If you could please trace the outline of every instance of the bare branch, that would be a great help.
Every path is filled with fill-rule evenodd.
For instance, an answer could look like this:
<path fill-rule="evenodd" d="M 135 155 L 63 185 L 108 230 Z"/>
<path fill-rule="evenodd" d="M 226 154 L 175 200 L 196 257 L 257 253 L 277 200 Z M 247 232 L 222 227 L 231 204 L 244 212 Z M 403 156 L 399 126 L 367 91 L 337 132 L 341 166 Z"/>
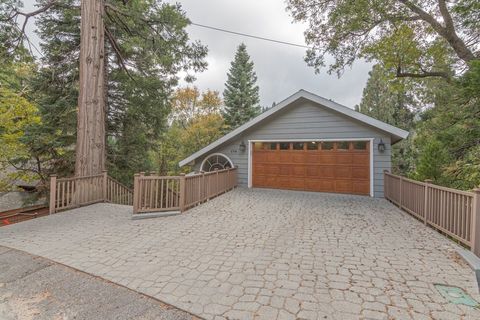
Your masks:
<path fill-rule="evenodd" d="M 136 81 L 130 73 L 127 67 L 126 68 L 125 60 L 121 52 L 121 49 L 117 42 L 115 38 L 108 28 L 105 25 L 104 29 L 108 39 L 117 57 L 117 59 L 120 64 L 122 68 L 133 81 Z"/>
<path fill-rule="evenodd" d="M 20 43 L 24 36 L 26 37 L 25 29 L 28 22 L 29 18 L 33 17 L 46 11 L 57 4 L 57 0 L 51 0 L 46 4 L 38 9 L 34 11 L 27 13 L 22 12 L 15 10 L 15 14 L 11 17 L 15 17 L 19 15 L 24 16 L 24 21 L 21 28 L 21 36 L 19 40 Z"/>
<path fill-rule="evenodd" d="M 439 22 L 431 15 L 410 1 L 408 0 L 397 0 L 403 4 L 412 11 L 419 16 L 422 20 L 426 22 L 441 36 L 448 42 L 456 53 L 459 58 L 466 62 L 476 59 L 474 54 L 467 46 L 464 42 L 457 34 L 453 26 L 453 22 L 445 2 L 444 0 L 439 0 L 439 7 L 442 15 L 445 21 L 445 27 Z"/>
<path fill-rule="evenodd" d="M 447 72 L 437 71 L 424 71 L 422 68 L 422 73 L 404 72 L 403 73 L 400 66 L 398 67 L 397 68 L 396 77 L 400 78 L 404 78 L 408 77 L 413 78 L 418 78 L 437 77 L 441 77 L 448 80 L 450 79 L 450 77 Z"/>

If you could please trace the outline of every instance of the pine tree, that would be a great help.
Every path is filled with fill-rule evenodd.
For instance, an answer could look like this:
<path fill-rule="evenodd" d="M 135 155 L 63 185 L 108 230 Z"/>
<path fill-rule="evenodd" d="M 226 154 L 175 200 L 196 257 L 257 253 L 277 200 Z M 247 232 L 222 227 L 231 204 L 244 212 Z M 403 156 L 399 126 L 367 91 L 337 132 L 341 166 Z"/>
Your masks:
<path fill-rule="evenodd" d="M 149 161 L 149 154 L 156 146 L 155 142 L 167 128 L 167 117 L 170 111 L 170 98 L 177 83 L 179 71 L 201 71 L 205 69 L 206 48 L 198 42 L 191 42 L 185 29 L 189 22 L 181 6 L 152 0 L 136 0 L 132 1 L 112 0 L 106 4 L 104 20 L 105 33 L 115 45 L 105 40 L 105 69 L 106 153 L 107 167 L 111 175 L 125 183 L 130 183 L 134 172 L 151 170 L 153 165 Z M 48 172 L 54 172 L 60 175 L 71 175 L 74 169 L 78 96 L 79 92 L 80 18 L 80 0 L 60 0 L 46 11 L 36 17 L 42 52 L 41 64 L 32 80 L 31 100 L 37 105 L 42 118 L 42 124 L 28 137 L 41 155 Z M 14 51 L 14 42 L 10 38 L 18 38 L 3 32 L 5 28 L 0 20 L 0 38 Z M 14 9 L 0 5 L 0 19 Z"/>
<path fill-rule="evenodd" d="M 223 95 L 224 97 L 225 109 L 223 113 L 227 130 L 232 130 L 256 116 L 260 113 L 259 100 L 259 87 L 256 85 L 257 77 L 254 71 L 254 63 L 251 61 L 246 49 L 246 45 L 242 43 L 238 48 L 227 75 L 228 77 Z"/>
<path fill-rule="evenodd" d="M 393 81 L 386 70 L 382 66 L 377 64 L 372 69 L 369 73 L 369 78 L 363 92 L 361 103 L 355 108 L 362 113 L 395 126 L 407 129 L 411 127 L 414 113 L 411 111 L 416 109 L 413 97 L 409 95 L 403 86 L 404 84 L 397 81 Z"/>
<path fill-rule="evenodd" d="M 356 106 L 356 110 L 361 112 L 374 118 L 398 127 L 408 130 L 412 128 L 416 107 L 415 99 L 408 92 L 407 87 L 408 83 L 399 81 L 398 79 L 392 79 L 389 74 L 381 65 L 376 64 L 369 73 L 369 78 L 365 87 L 360 105 Z M 411 145 L 410 139 L 408 139 L 396 144 L 393 149 L 392 156 L 392 168 L 395 173 L 406 174 L 412 170 L 413 164 Z"/>

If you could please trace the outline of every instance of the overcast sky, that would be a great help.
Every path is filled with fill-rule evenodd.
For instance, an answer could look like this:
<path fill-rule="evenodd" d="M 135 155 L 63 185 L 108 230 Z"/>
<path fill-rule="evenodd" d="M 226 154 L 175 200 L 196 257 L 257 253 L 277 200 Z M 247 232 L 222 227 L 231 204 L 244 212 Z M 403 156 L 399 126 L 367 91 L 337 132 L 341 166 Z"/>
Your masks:
<path fill-rule="evenodd" d="M 328 75 L 325 69 L 318 75 L 304 61 L 305 49 L 268 42 L 219 32 L 194 26 L 189 26 L 188 31 L 192 40 L 199 40 L 208 47 L 208 69 L 202 73 L 196 75 L 197 79 L 195 85 L 202 90 L 211 89 L 223 92 L 226 75 L 238 45 L 243 42 L 247 45 L 247 49 L 254 63 L 260 89 L 261 106 L 271 106 L 272 102 L 279 102 L 300 89 L 304 89 L 336 101 L 347 106 L 352 107 L 360 102 L 362 91 L 368 76 L 370 65 L 364 62 L 357 62 L 351 69 L 347 69 L 339 80 L 336 75 Z M 283 0 L 183 0 L 170 2 L 180 2 L 191 21 L 197 23 L 239 32 L 246 33 L 293 43 L 305 44 L 303 34 L 306 26 L 293 23 Z M 26 9 L 33 7 L 35 0 L 25 0 Z"/>

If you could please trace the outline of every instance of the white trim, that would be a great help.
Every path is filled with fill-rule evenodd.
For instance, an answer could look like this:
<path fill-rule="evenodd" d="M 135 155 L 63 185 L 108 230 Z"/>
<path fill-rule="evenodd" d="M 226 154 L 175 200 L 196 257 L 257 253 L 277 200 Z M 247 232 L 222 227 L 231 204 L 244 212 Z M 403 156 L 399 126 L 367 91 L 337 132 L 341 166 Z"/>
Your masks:
<path fill-rule="evenodd" d="M 370 196 L 373 197 L 374 197 L 374 161 L 373 156 L 374 158 L 374 151 L 373 153 L 374 147 L 374 138 L 371 138 L 370 141 Z"/>
<path fill-rule="evenodd" d="M 370 197 L 374 197 L 374 151 L 373 153 L 374 145 L 374 138 L 327 138 L 325 139 L 280 139 L 274 140 L 270 139 L 254 140 L 248 140 L 248 173 L 247 171 L 248 179 L 248 188 L 252 188 L 252 144 L 256 142 L 308 142 L 335 141 L 366 141 L 370 142 L 369 150 L 370 156 Z"/>
<path fill-rule="evenodd" d="M 324 142 L 335 141 L 369 141 L 374 138 L 326 138 L 324 139 L 270 139 L 250 140 L 248 141 L 255 142 L 321 142 L 326 141 Z"/>
<path fill-rule="evenodd" d="M 247 183 L 248 188 L 251 188 L 252 186 L 252 143 L 254 143 L 250 140 L 248 140 L 248 162 Z"/>
<path fill-rule="evenodd" d="M 204 158 L 200 166 L 200 171 L 203 171 L 203 166 L 206 160 L 212 156 L 218 155 L 216 156 L 222 156 L 228 160 L 232 168 L 234 167 L 233 161 L 226 155 L 222 153 L 211 153 L 213 154 L 209 154 L 208 156 Z"/>
<path fill-rule="evenodd" d="M 219 146 L 233 139 L 240 134 L 258 123 L 289 105 L 299 99 L 303 98 L 316 103 L 324 107 L 335 111 L 381 130 L 388 133 L 392 136 L 391 142 L 393 143 L 407 137 L 409 132 L 375 119 L 342 105 L 304 90 L 301 90 L 282 101 L 275 106 L 234 130 L 215 141 L 209 145 L 194 153 L 187 158 L 179 162 L 179 166 L 181 167 L 193 161 Z"/>

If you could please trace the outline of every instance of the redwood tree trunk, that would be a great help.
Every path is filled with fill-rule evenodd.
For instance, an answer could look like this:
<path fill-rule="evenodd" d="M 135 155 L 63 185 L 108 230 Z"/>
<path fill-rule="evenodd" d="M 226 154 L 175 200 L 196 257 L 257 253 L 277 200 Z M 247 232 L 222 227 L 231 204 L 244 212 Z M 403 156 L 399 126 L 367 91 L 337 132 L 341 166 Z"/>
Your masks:
<path fill-rule="evenodd" d="M 81 0 L 81 33 L 79 95 L 78 101 L 77 120 L 77 133 L 75 175 L 80 176 L 100 174 L 105 167 L 105 118 L 104 53 L 104 28 L 103 21 L 104 5 L 103 0 Z"/>

